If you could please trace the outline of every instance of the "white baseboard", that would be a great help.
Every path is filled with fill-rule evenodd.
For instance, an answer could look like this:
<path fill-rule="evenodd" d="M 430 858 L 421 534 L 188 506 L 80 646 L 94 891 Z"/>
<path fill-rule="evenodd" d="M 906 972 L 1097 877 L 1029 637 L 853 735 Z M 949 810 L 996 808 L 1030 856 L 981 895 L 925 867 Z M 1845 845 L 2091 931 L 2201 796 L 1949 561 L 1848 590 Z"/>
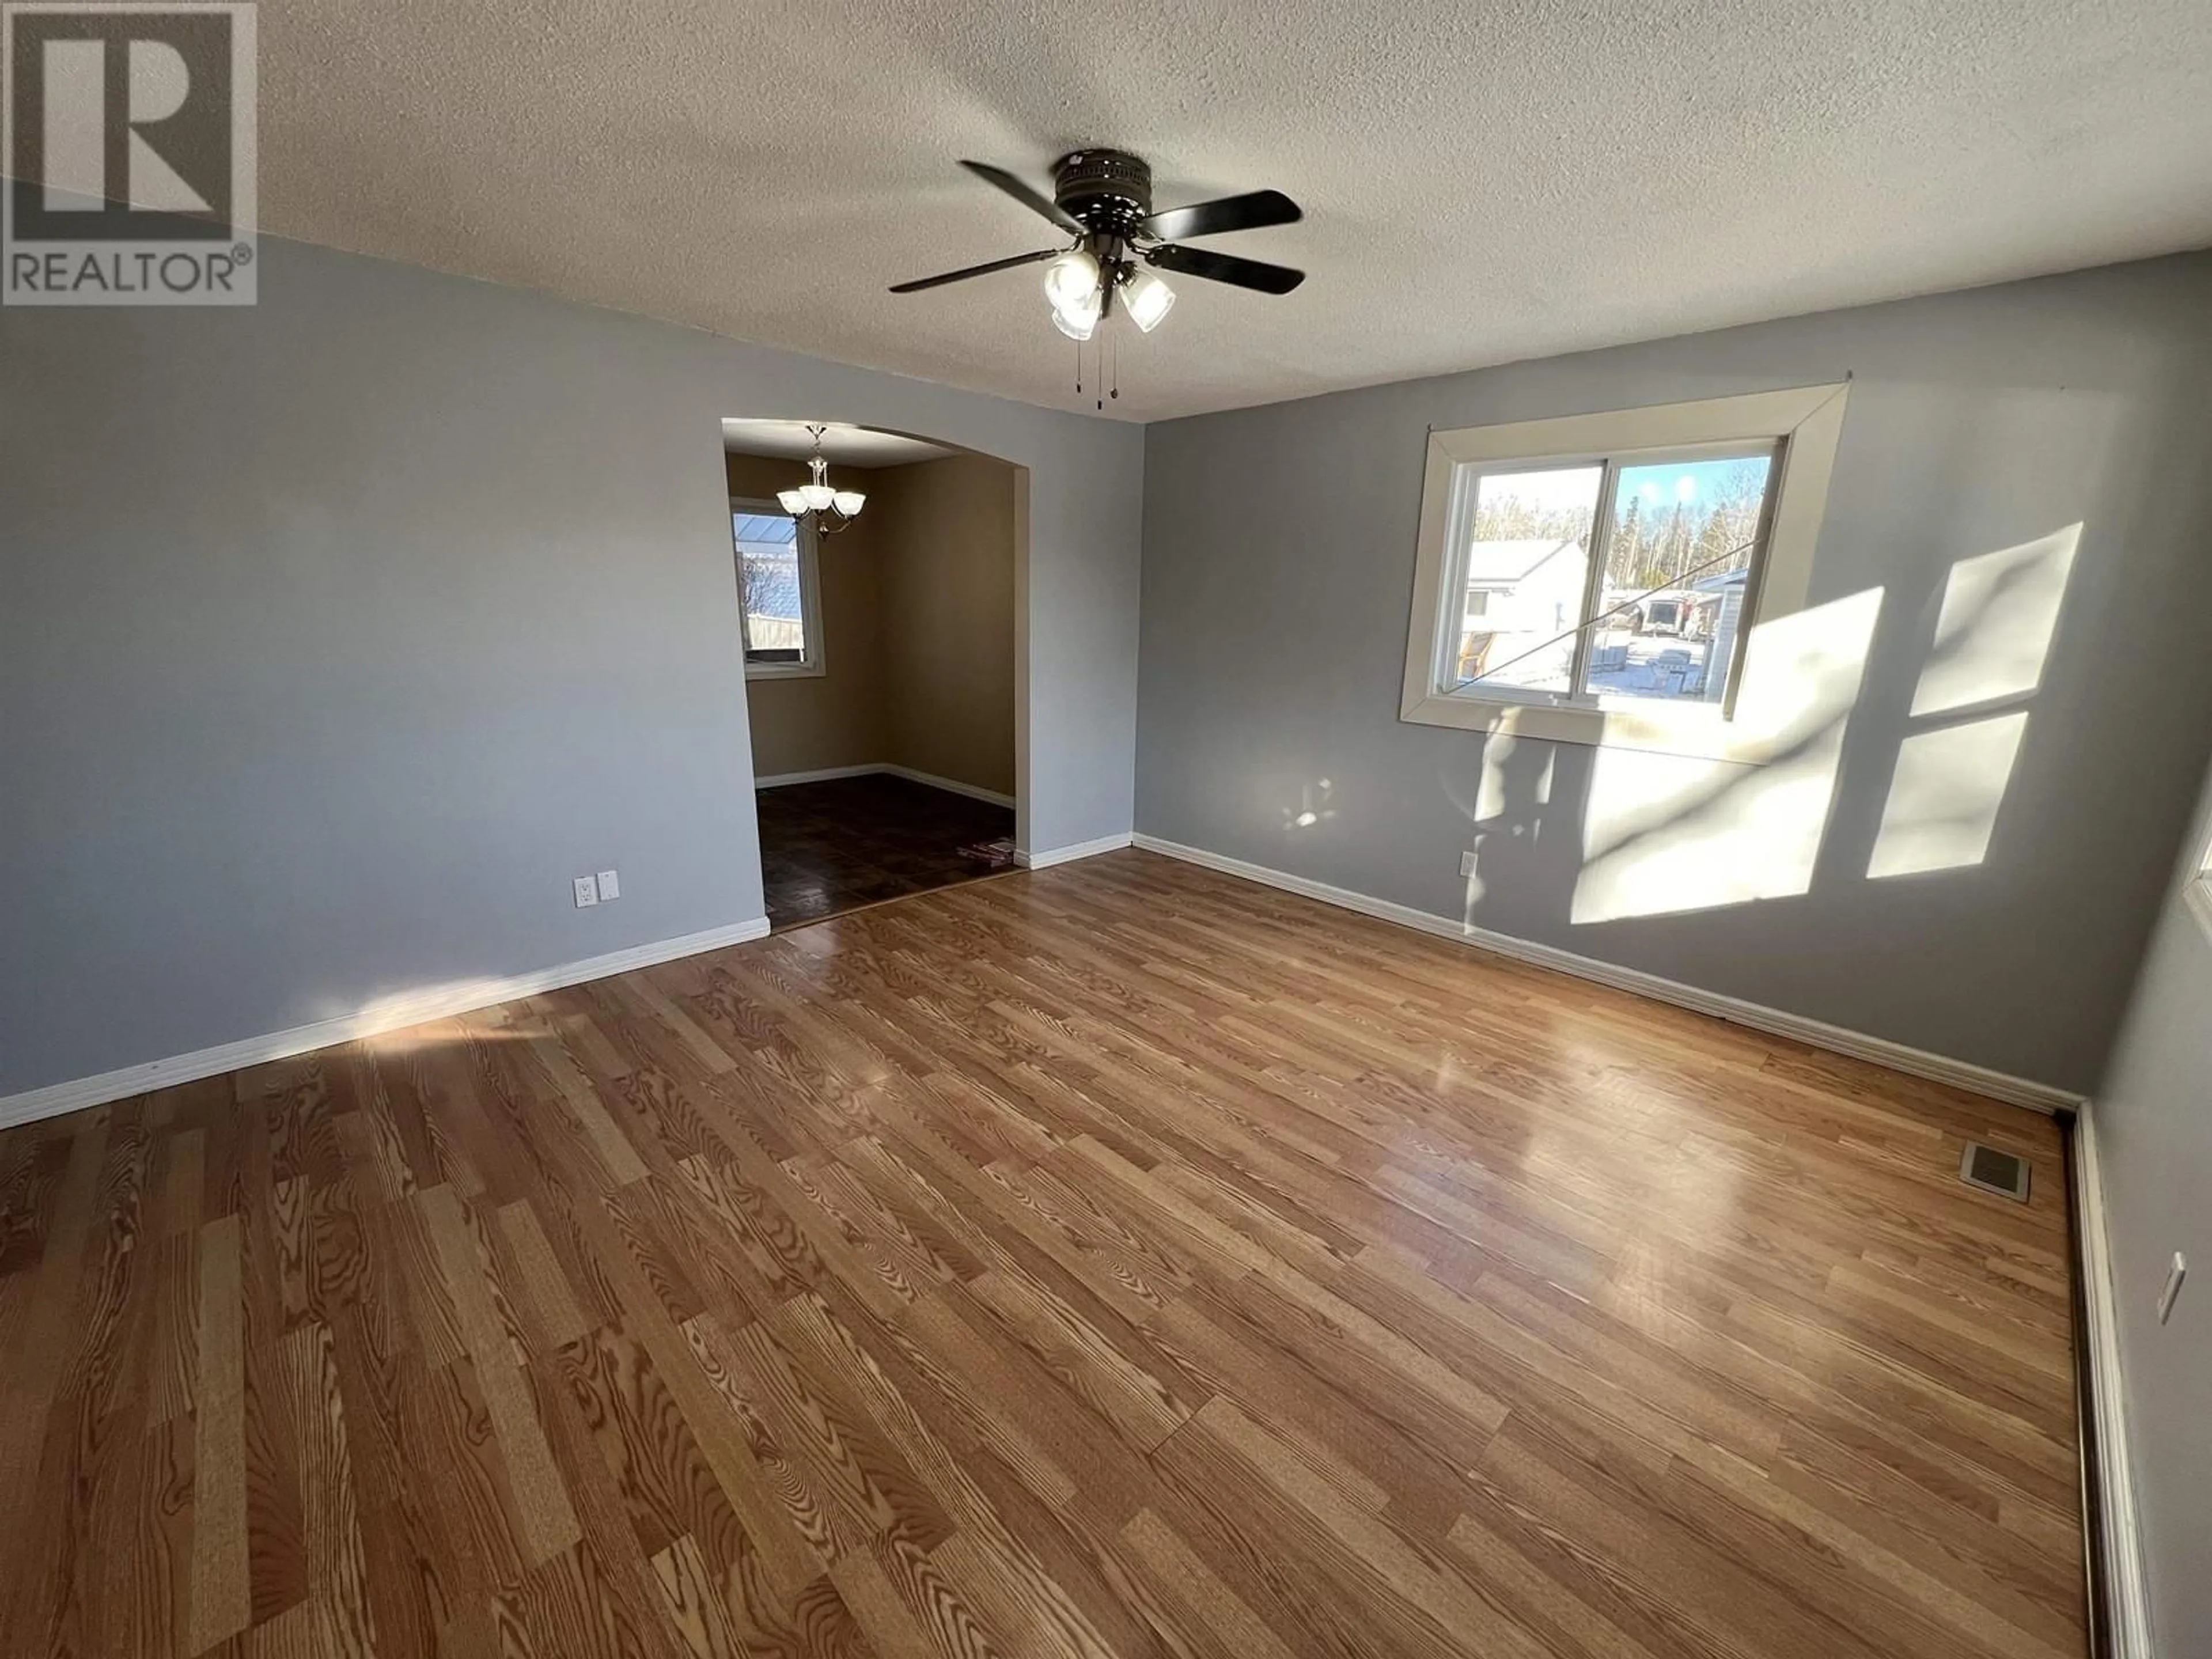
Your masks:
<path fill-rule="evenodd" d="M 255 1065 L 766 937 L 770 924 L 763 918 L 670 939 L 520 975 L 451 983 L 387 998 L 351 1013 L 0 1098 L 0 1128 L 52 1116 Z"/>
<path fill-rule="evenodd" d="M 2137 1510 L 2134 1494 L 2105 1198 L 2095 1138 L 2094 1103 L 2077 1107 L 2075 1123 L 2074 1194 L 2086 1328 L 2076 1335 L 2086 1346 L 2089 1364 L 2102 1534 L 2100 1539 L 2112 1659 L 2151 1659 L 2154 1652 Z"/>
<path fill-rule="evenodd" d="M 757 790 L 842 779 L 874 774 L 889 769 L 879 763 L 872 763 L 856 765 L 836 767 L 758 776 L 753 781 Z"/>
<path fill-rule="evenodd" d="M 880 774 L 886 774 L 1012 809 L 1018 805 L 1013 796 L 905 766 L 887 763 L 872 763 L 863 764 L 759 776 L 755 779 L 755 788 L 763 789 Z"/>
<path fill-rule="evenodd" d="M 896 764 L 885 764 L 874 769 L 910 781 L 1012 809 L 1017 806 L 1015 797 L 959 781 Z"/>
<path fill-rule="evenodd" d="M 1018 850 L 1014 857 L 1018 865 L 1033 870 L 1042 869 L 1128 847 L 1133 844 L 1133 836 L 1127 832 L 1035 853 Z"/>
<path fill-rule="evenodd" d="M 2080 1107 L 2081 1097 L 2070 1091 L 1788 1012 L 1489 930 L 1216 853 L 1138 833 L 1130 839 L 1134 846 L 1507 957 L 1662 1001 L 2045 1113 Z"/>

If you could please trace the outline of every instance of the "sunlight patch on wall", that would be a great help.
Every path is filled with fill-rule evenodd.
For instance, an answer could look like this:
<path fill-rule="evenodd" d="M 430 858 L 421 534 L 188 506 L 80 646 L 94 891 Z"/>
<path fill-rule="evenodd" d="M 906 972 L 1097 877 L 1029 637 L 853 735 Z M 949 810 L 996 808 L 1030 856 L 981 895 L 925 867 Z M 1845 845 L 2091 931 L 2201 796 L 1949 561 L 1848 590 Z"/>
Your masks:
<path fill-rule="evenodd" d="M 1946 583 L 1933 648 L 1919 678 L 1911 713 L 1916 719 L 2034 691 L 2039 683 L 2083 526 L 2077 523 L 2037 540 L 1954 563 Z"/>
<path fill-rule="evenodd" d="M 2029 716 L 2023 711 L 1929 732 L 1910 738 L 1900 746 L 1897 765 L 1868 873 L 1873 878 L 1974 866 L 1983 862 Z"/>
<path fill-rule="evenodd" d="M 1331 780 L 1324 777 L 1301 787 L 1300 803 L 1297 805 L 1281 808 L 1285 830 L 1291 831 L 1310 829 L 1337 817 L 1333 802 L 1334 787 Z"/>
<path fill-rule="evenodd" d="M 1584 823 L 1584 866 L 1577 880 L 1570 916 L 1575 925 L 1702 909 L 1802 894 L 1808 890 L 1832 805 L 1848 716 L 1856 703 L 1884 592 L 1879 587 L 1766 623 L 1757 629 L 1747 654 L 1736 720 L 1751 735 L 1769 738 L 1774 759 L 1758 766 L 1607 747 L 1597 751 Z"/>

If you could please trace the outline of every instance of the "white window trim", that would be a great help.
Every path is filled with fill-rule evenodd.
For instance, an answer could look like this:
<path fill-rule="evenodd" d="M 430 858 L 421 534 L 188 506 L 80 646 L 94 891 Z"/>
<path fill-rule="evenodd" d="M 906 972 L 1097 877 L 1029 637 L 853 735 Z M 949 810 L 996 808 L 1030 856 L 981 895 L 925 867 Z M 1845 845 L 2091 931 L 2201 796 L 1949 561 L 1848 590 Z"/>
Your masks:
<path fill-rule="evenodd" d="M 1848 382 L 1618 411 L 1435 432 L 1429 440 L 1400 719 L 1410 722 L 1748 762 L 1771 757 L 1772 737 L 1735 723 L 1734 690 L 1729 704 L 1674 704 L 1617 696 L 1601 698 L 1596 706 L 1561 704 L 1540 693 L 1441 691 L 1436 684 L 1446 622 L 1440 599 L 1452 559 L 1455 523 L 1472 508 L 1465 468 L 1508 463 L 1559 465 L 1646 451 L 1732 443 L 1779 444 L 1767 543 L 1753 569 L 1741 630 L 1747 644 L 1759 625 L 1803 611 L 1847 400 Z"/>
<path fill-rule="evenodd" d="M 811 514 L 798 520 L 798 547 L 804 640 L 801 659 L 795 662 L 744 663 L 744 676 L 748 680 L 817 678 L 826 674 L 826 639 L 821 609 L 818 565 L 818 538 Z M 732 497 L 729 502 L 732 517 L 740 513 L 790 516 L 777 501 Z M 744 606 L 744 579 L 733 534 L 732 550 L 740 610 Z"/>

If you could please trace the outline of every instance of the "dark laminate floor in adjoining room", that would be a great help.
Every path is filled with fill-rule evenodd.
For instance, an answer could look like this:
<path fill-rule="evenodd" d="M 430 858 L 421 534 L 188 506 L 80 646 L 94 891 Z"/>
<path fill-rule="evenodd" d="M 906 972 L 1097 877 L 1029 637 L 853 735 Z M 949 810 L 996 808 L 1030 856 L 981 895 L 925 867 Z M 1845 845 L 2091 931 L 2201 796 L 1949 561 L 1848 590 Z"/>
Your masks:
<path fill-rule="evenodd" d="M 766 912 L 775 931 L 881 902 L 966 881 L 1004 868 L 963 850 L 1015 835 L 1013 810 L 889 774 L 872 774 L 757 791 Z"/>
<path fill-rule="evenodd" d="M 2083 1651 L 2065 1246 L 2055 1128 L 2031 1115 L 1133 851 L 873 908 L 822 927 L 12 1131 L 0 1137 L 0 1652 L 114 1654 L 1215 1656 L 2065 1656 Z M 1973 1133 L 2036 1158 L 2035 1201 L 2019 1207 L 1956 1182 L 1961 1136 Z"/>

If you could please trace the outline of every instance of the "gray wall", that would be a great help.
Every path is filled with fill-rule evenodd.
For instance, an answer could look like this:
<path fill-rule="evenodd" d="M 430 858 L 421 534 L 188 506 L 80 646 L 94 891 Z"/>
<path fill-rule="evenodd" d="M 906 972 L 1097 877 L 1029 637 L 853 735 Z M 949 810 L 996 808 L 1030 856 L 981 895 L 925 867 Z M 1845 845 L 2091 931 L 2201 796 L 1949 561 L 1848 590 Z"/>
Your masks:
<path fill-rule="evenodd" d="M 2212 787 L 2208 787 L 2179 866 L 2108 1073 L 2095 1100 L 2097 1146 L 2106 1213 L 2131 1439 L 2136 1448 L 2156 1449 L 2132 1459 L 2159 1653 L 2177 1655 L 2212 1653 L 2212 1583 L 2204 1571 L 2205 1540 L 2212 1538 L 2212 1429 L 2204 1418 L 2212 1388 L 2212 1243 L 2206 1197 L 2212 1193 L 2212 934 L 2180 898 L 2185 877 L 2212 833 Z M 2156 1321 L 2156 1300 L 2176 1250 L 2188 1257 L 2192 1271 L 2166 1326 Z"/>
<path fill-rule="evenodd" d="M 0 929 L 0 1096 L 350 1012 L 392 994 L 558 963 L 762 915 L 747 732 L 718 422 L 722 416 L 818 417 L 935 435 L 1031 469 L 1026 846 L 1042 850 L 1128 830 L 1134 722 L 1141 435 L 1136 429 L 767 350 L 515 291 L 268 239 L 255 310 L 0 311 L 0 865 L 9 887 Z M 611 865 L 623 871 L 624 897 L 591 911 L 571 908 L 569 878 Z"/>
<path fill-rule="evenodd" d="M 1137 815 L 1139 830 L 2060 1086 L 2086 1089 L 2099 1077 L 2212 739 L 2212 562 L 2205 527 L 2212 510 L 2212 258 L 2197 255 L 1161 423 L 1148 428 Z M 1881 590 L 1863 687 L 1843 730 L 1840 769 L 1807 891 L 1747 903 L 1577 924 L 1571 917 L 1595 772 L 1622 751 L 1526 744 L 1483 785 L 1483 738 L 1397 720 L 1426 431 L 1842 380 L 1856 378 L 1813 578 L 1814 605 Z M 1875 881 L 1866 872 L 1952 563 L 2025 543 L 2081 524 L 2070 584 L 1986 857 L 1971 868 Z M 1673 761 L 1613 767 L 1665 796 Z M 1458 877 L 1460 853 L 1475 847 L 1483 869 L 1478 896 Z"/>

